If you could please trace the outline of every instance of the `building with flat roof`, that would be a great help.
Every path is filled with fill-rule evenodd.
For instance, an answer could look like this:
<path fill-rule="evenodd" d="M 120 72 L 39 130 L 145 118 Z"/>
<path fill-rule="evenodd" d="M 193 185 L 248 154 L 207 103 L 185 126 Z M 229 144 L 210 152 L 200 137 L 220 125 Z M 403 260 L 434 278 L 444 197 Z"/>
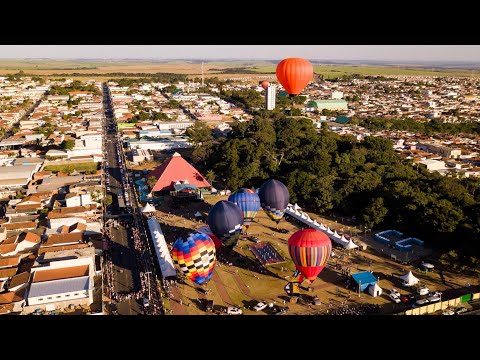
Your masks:
<path fill-rule="evenodd" d="M 309 101 L 307 105 L 307 107 L 308 107 L 320 110 L 326 109 L 329 110 L 348 110 L 347 102 L 345 100 L 341 99 L 328 99 L 326 100 L 317 100 Z"/>

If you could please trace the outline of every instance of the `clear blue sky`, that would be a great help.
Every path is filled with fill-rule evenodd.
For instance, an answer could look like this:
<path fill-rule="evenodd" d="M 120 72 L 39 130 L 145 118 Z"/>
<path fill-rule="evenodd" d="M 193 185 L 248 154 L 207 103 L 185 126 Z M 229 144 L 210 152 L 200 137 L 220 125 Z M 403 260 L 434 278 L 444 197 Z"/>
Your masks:
<path fill-rule="evenodd" d="M 353 60 L 424 61 L 453 61 L 480 62 L 480 45 L 474 45 L 29 45 L 0 45 L 0 58 L 103 58 L 112 59 L 119 58 L 172 59 L 210 59 L 214 58 L 231 59 L 277 59 L 287 57 L 304 57 L 315 60 Z"/>

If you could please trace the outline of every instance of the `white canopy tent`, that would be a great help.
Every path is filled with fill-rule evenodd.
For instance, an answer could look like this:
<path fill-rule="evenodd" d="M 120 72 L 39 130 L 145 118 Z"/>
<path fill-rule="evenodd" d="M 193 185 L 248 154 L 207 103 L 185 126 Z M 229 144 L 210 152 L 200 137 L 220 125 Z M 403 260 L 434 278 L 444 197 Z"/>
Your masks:
<path fill-rule="evenodd" d="M 326 229 L 327 233 L 331 234 L 335 233 L 329 228 L 331 227 L 327 227 L 327 231 Z"/>
<path fill-rule="evenodd" d="M 341 236 L 337 233 L 336 229 L 333 234 L 333 236 L 335 236 L 337 238 L 341 238 Z"/>
<path fill-rule="evenodd" d="M 295 202 L 294 209 L 295 210 L 301 210 L 301 207 L 296 203 Z"/>
<path fill-rule="evenodd" d="M 319 227 L 320 227 L 320 229 L 324 230 L 328 230 L 327 229 L 322 222 Z"/>
<path fill-rule="evenodd" d="M 411 271 L 410 270 L 407 274 L 400 276 L 400 280 L 401 279 L 404 281 L 404 285 L 408 286 L 412 286 L 417 284 L 419 281 L 419 279 L 415 277 Z"/>
<path fill-rule="evenodd" d="M 147 202 L 146 206 L 141 209 L 142 213 L 147 213 L 156 212 L 156 210 L 154 206 L 152 204 L 148 203 Z"/>
<path fill-rule="evenodd" d="M 354 243 L 352 239 L 351 238 L 345 246 L 345 249 L 349 250 L 354 249 L 360 247 Z"/>
<path fill-rule="evenodd" d="M 383 290 L 377 283 L 374 284 L 369 286 L 368 289 L 369 294 L 373 296 L 374 297 L 380 296 L 382 294 Z"/>
<path fill-rule="evenodd" d="M 169 252 L 167 244 L 162 230 L 159 223 L 156 218 L 153 217 L 149 219 L 148 218 L 147 222 L 153 242 L 158 261 L 162 275 L 165 278 L 171 276 L 176 276 L 176 272 L 174 264 Z"/>

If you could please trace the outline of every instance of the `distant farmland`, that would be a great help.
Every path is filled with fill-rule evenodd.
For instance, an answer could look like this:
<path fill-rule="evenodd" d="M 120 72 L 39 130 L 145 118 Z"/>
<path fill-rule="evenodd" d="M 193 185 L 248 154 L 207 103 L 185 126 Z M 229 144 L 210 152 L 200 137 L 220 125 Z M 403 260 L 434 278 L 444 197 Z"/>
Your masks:
<path fill-rule="evenodd" d="M 74 76 L 79 79 L 94 78 L 101 80 L 108 79 L 108 74 L 117 73 L 126 73 L 125 77 L 139 77 L 143 74 L 168 73 L 185 74 L 192 78 L 201 76 L 201 63 L 192 61 L 169 61 L 159 62 L 144 60 L 120 60 L 116 61 L 110 60 L 41 60 L 33 59 L 31 60 L 0 60 L 0 74 L 6 75 L 22 71 L 28 74 L 52 77 Z M 476 70 L 452 69 L 439 68 L 435 69 L 428 69 L 416 67 L 400 66 L 334 65 L 314 65 L 315 73 L 323 75 L 324 78 L 329 79 L 353 74 L 368 75 L 381 75 L 385 76 L 394 75 L 427 76 L 480 76 L 480 71 Z M 222 62 L 204 62 L 204 71 L 206 77 L 232 78 L 251 77 L 259 78 L 263 75 L 274 75 L 276 66 L 265 61 L 253 62 L 240 61 Z"/>

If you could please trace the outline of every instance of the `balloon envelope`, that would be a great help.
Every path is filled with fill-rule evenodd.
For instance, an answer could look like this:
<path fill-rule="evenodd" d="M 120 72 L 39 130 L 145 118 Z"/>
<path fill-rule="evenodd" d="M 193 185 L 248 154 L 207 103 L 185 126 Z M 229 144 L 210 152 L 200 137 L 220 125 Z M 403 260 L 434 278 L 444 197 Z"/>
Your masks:
<path fill-rule="evenodd" d="M 330 256 L 332 248 L 331 241 L 327 235 L 315 229 L 304 229 L 296 232 L 288 239 L 288 247 L 290 255 L 298 271 L 300 271 L 308 280 L 313 281 L 323 269 Z"/>
<path fill-rule="evenodd" d="M 274 179 L 270 179 L 261 185 L 258 193 L 260 200 L 261 205 L 264 210 L 270 218 L 278 223 L 283 217 L 289 202 L 289 192 L 287 188 L 284 184 L 279 181 Z"/>
<path fill-rule="evenodd" d="M 301 58 L 288 58 L 283 60 L 277 65 L 276 72 L 277 78 L 284 88 L 287 93 L 291 95 L 299 95 L 301 92 L 313 78 L 313 66 L 308 60 Z"/>
<path fill-rule="evenodd" d="M 229 196 L 228 200 L 236 204 L 241 210 L 243 214 L 244 220 L 243 224 L 248 228 L 252 221 L 256 215 L 260 208 L 260 200 L 258 194 L 253 190 L 245 188 L 240 188 L 234 193 Z"/>
<path fill-rule="evenodd" d="M 215 249 L 213 241 L 206 234 L 195 232 L 190 234 L 184 239 L 181 238 L 177 239 L 173 246 L 172 255 L 174 263 L 178 265 L 187 278 L 200 285 L 206 282 L 211 278 L 216 260 Z"/>
<path fill-rule="evenodd" d="M 217 250 L 222 246 L 222 243 L 218 237 L 213 234 L 209 226 L 207 225 L 195 230 L 198 232 L 205 234 L 211 238 L 214 243 L 216 251 Z"/>
<path fill-rule="evenodd" d="M 243 222 L 243 215 L 241 210 L 237 205 L 232 202 L 223 200 L 216 203 L 212 208 L 209 213 L 207 222 L 213 234 L 217 236 L 225 246 L 233 246 L 237 243 L 241 233 Z"/>
<path fill-rule="evenodd" d="M 269 85 L 270 83 L 268 81 L 264 80 L 265 81 L 262 81 L 260 85 L 262 86 L 262 88 L 266 90 L 266 89 Z"/>

